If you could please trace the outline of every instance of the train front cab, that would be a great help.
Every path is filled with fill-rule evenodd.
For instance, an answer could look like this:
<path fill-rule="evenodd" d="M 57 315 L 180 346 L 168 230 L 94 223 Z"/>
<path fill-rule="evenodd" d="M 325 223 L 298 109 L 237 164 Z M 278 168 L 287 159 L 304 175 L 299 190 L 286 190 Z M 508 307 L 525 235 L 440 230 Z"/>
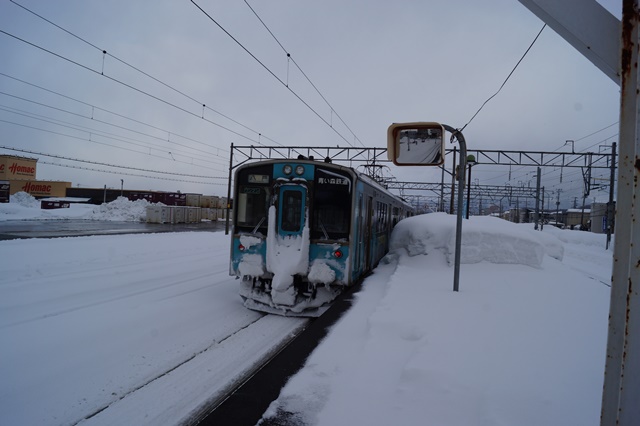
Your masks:
<path fill-rule="evenodd" d="M 247 307 L 270 312 L 294 314 L 316 309 L 332 300 L 340 292 L 338 287 L 350 284 L 349 242 L 354 174 L 349 169 L 312 162 L 288 161 L 275 161 L 240 167 L 236 173 L 234 228 L 231 253 L 230 273 L 243 279 L 241 294 Z"/>

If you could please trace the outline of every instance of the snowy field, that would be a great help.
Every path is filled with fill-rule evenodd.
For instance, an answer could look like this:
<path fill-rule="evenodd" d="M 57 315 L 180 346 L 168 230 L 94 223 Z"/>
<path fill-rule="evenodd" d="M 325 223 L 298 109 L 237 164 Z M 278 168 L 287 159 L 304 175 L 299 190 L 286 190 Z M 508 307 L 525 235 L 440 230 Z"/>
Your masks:
<path fill-rule="evenodd" d="M 494 218 L 474 217 L 464 223 L 460 292 L 452 292 L 455 217 L 438 213 L 411 218 L 398 224 L 392 238 L 392 251 L 366 281 L 353 306 L 309 358 L 303 370 L 293 376 L 264 416 L 263 424 L 294 425 L 598 425 L 605 354 L 612 253 L 605 250 L 605 236 L 546 227 L 543 232 L 534 232 L 531 225 L 516 225 Z M 92 425 L 97 424 L 177 424 L 195 410 L 193 399 L 201 400 L 222 382 L 233 382 L 236 370 L 221 378 L 217 373 L 254 362 L 243 346 L 255 340 L 265 347 L 268 329 L 287 334 L 299 326 L 298 319 L 262 315 L 242 308 L 235 281 L 228 277 L 228 235 L 204 232 L 0 241 L 2 272 L 0 279 L 0 424 Z M 0 204 L 0 218 L 38 217 L 34 207 Z M 243 323 L 250 331 L 239 344 L 224 339 Z M 164 375 L 167 366 L 184 361 L 183 365 Z M 106 406 L 105 410 L 84 421 L 84 417 Z M 72 205 L 69 214 L 81 214 Z"/>

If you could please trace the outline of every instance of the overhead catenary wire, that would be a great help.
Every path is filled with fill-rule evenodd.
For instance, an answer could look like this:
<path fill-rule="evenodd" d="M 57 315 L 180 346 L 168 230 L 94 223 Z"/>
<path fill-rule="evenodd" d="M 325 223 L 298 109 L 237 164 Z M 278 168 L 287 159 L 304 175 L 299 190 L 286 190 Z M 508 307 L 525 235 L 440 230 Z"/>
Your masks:
<path fill-rule="evenodd" d="M 261 145 L 261 142 L 242 134 L 193 112 L 143 90 L 108 75 L 104 74 L 92 68 L 31 42 L 0 29 L 0 33 L 4 34 L 26 44 L 50 54 L 86 70 L 92 72 L 139 93 L 149 97 L 188 114 L 201 119 L 240 137 Z"/>
<path fill-rule="evenodd" d="M 362 142 L 342 118 L 316 86 L 298 64 L 293 57 L 287 50 L 263 20 L 254 9 L 248 2 L 247 0 L 244 0 L 245 3 L 264 27 L 285 53 L 288 59 L 292 62 L 305 78 L 308 82 L 323 100 L 329 107 L 333 114 L 335 114 L 349 131 L 356 141 L 357 140 L 364 148 L 364 144 Z"/>
<path fill-rule="evenodd" d="M 619 124 L 619 121 L 617 121 L 613 123 L 600 129 L 580 138 L 571 140 L 574 142 L 578 142 L 601 132 L 610 128 L 617 124 Z M 560 150 L 566 146 L 566 141 L 565 143 L 555 150 L 553 151 L 557 151 Z M 605 139 L 605 141 L 610 138 L 617 135 L 618 134 L 616 134 Z M 585 148 L 588 149 L 592 147 L 596 145 L 590 145 L 592 146 Z"/>
<path fill-rule="evenodd" d="M 216 20 L 199 5 L 194 0 L 190 0 L 193 5 L 197 7 L 200 11 L 229 37 L 249 55 L 283 86 L 288 90 L 301 102 L 342 139 L 350 146 L 353 147 L 355 146 L 348 140 L 319 113 L 285 82 L 279 77 L 247 48 L 228 31 Z"/>
<path fill-rule="evenodd" d="M 75 102 L 92 108 L 92 110 L 98 110 L 135 123 L 140 124 L 159 131 L 196 143 L 227 153 L 229 152 L 228 149 L 216 147 L 206 143 L 180 134 L 176 132 L 161 128 L 156 126 L 115 112 L 78 99 L 27 81 L 9 75 L 4 73 L 0 72 L 0 76 L 8 78 L 21 83 L 47 92 Z M 34 102 L 29 100 L 12 95 L 7 94 L 8 96 L 12 96 L 29 102 Z M 46 106 L 53 109 L 63 110 L 52 106 Z M 92 115 L 91 119 L 94 120 L 99 121 Z M 175 140 L 170 142 L 175 143 Z"/>
<path fill-rule="evenodd" d="M 196 103 L 200 106 L 213 112 L 238 125 L 252 132 L 257 136 L 259 135 L 279 145 L 283 144 L 270 138 L 242 123 L 206 105 L 206 103 L 193 97 L 165 82 L 155 77 L 139 68 L 99 47 L 94 44 L 48 19 L 13 0 L 9 0 L 14 4 L 50 24 L 97 50 L 103 53 L 103 57 L 108 56 L 124 65 L 129 67 L 171 90 Z M 104 76 L 104 62 L 103 68 L 100 74 Z M 204 119 L 204 113 L 199 117 Z"/>
<path fill-rule="evenodd" d="M 75 127 L 76 125 L 61 124 L 60 120 L 57 122 L 20 113 L 2 108 L 0 110 L 12 113 L 18 115 L 41 121 L 58 126 L 85 133 L 89 135 L 89 139 L 74 136 L 37 127 L 15 122 L 8 120 L 0 120 L 2 122 L 13 125 L 58 135 L 60 136 L 67 137 L 99 143 L 94 138 L 94 136 L 124 143 L 146 149 L 158 151 L 162 153 L 167 153 L 167 148 L 149 145 L 141 141 L 134 142 L 125 140 L 117 137 L 111 136 L 108 133 L 97 130 L 88 130 L 81 128 L 84 126 Z M 177 155 L 193 160 L 197 157 L 193 153 L 181 153 L 174 151 Z M 201 157 L 196 158 L 200 161 L 218 166 L 224 166 L 224 164 L 210 160 L 205 159 Z M 150 153 L 132 150 L 129 151 L 133 152 L 137 152 L 146 156 L 151 154 Z M 151 155 L 158 158 L 165 159 L 167 158 L 160 155 Z M 103 145 L 117 147 L 117 146 L 103 143 Z M 188 162 L 180 161 L 181 163 L 189 164 Z"/>
<path fill-rule="evenodd" d="M 547 24 L 544 24 L 529 46 L 513 68 L 507 77 L 503 82 L 497 91 L 485 101 L 471 118 L 460 130 L 461 131 L 465 129 L 473 120 L 489 101 L 495 97 L 502 89 L 513 74 L 519 65 L 523 60 L 529 52 L 545 28 Z"/>
<path fill-rule="evenodd" d="M 0 119 L 0 122 L 10 124 L 21 127 L 27 128 L 61 136 L 65 137 L 89 142 L 126 151 L 162 159 L 167 161 L 167 157 L 157 155 L 117 146 L 94 140 L 90 138 L 84 138 L 53 131 L 23 124 Z M 200 165 L 178 160 L 173 160 L 176 162 L 186 164 L 192 166 L 205 168 L 210 169 L 212 167 Z"/>
<path fill-rule="evenodd" d="M 149 142 L 92 128 L 46 116 L 26 111 L 0 104 L 0 110 L 22 116 L 56 125 L 103 136 L 109 138 L 125 142 L 123 138 L 133 142 L 126 143 L 140 142 L 150 149 L 154 149 L 162 151 L 169 148 L 163 147 Z M 213 157 L 219 157 L 218 155 L 183 144 L 140 132 L 110 123 L 89 117 L 59 108 L 54 107 L 38 102 L 28 100 L 24 98 L 13 96 L 14 98 L 29 102 L 79 117 L 132 132 L 137 134 L 146 136 L 161 141 L 186 148 L 197 152 L 184 153 L 184 157 L 192 157 L 195 155 L 205 155 Z M 205 160 L 199 156 L 201 160 L 210 162 L 214 164 L 222 165 L 227 164 L 210 160 Z M 216 158 L 217 161 L 221 161 L 221 159 Z M 7 94 L 0 91 L 0 94 Z"/>
<path fill-rule="evenodd" d="M 4 146 L 0 146 L 0 149 L 4 149 L 12 151 L 44 156 L 48 157 L 61 159 L 71 161 L 97 165 L 110 167 L 124 169 L 146 172 L 169 175 L 198 178 L 211 179 L 227 179 L 226 177 L 218 176 L 197 175 L 180 173 L 163 171 L 118 165 L 74 158 L 52 154 L 12 147 Z"/>
<path fill-rule="evenodd" d="M 574 142 L 581 141 L 606 130 L 619 123 L 618 121 L 613 123 L 593 132 L 574 140 Z M 482 180 L 486 182 L 499 180 L 503 180 L 507 182 L 518 181 L 518 178 L 509 179 L 505 179 L 506 175 L 503 173 L 498 176 L 484 179 Z M 567 181 L 566 178 L 580 172 L 576 172 L 574 173 L 568 173 L 564 175 L 564 183 L 560 179 L 560 182 L 556 184 L 552 184 L 552 187 L 555 188 L 561 185 L 563 188 L 573 181 Z M 599 145 L 618 135 L 617 133 L 616 133 L 585 148 L 584 151 Z M 522 166 L 512 171 L 513 174 L 526 168 L 526 166 Z M 542 177 L 551 175 L 554 171 L 544 172 Z M 553 151 L 556 152 L 566 146 L 566 143 Z M 552 166 L 557 167 L 562 171 L 562 166 L 549 165 Z"/>
<path fill-rule="evenodd" d="M 226 183 L 211 182 L 191 181 L 192 180 L 174 179 L 166 178 L 155 176 L 142 175 L 130 173 L 125 172 L 96 169 L 91 168 L 68 165 L 61 164 L 44 161 L 40 161 L 39 163 L 45 164 L 82 170 L 92 171 L 106 173 L 122 175 L 138 177 L 152 179 L 156 179 L 169 181 L 176 182 L 183 182 L 200 184 L 213 185 L 222 185 L 226 186 Z"/>

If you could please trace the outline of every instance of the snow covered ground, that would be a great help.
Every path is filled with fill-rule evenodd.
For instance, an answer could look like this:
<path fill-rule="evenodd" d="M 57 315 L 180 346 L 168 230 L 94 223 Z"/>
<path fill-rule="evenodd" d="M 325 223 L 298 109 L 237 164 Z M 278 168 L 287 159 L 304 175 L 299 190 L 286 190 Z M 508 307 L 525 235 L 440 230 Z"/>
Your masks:
<path fill-rule="evenodd" d="M 398 224 L 392 239 L 393 250 L 364 284 L 354 304 L 307 361 L 306 366 L 290 380 L 265 415 L 264 424 L 317 425 L 598 425 L 603 377 L 612 256 L 606 249 L 603 235 L 545 227 L 543 232 L 534 232 L 531 225 L 515 225 L 495 218 L 474 217 L 464 223 L 460 292 L 452 292 L 455 217 L 439 213 L 415 217 Z M 185 233 L 0 241 L 1 274 L 0 279 L 0 424 L 154 424 L 176 424 L 195 409 L 189 402 L 234 379 L 236 370 L 223 377 L 206 371 L 219 371 L 252 362 L 246 351 L 236 349 L 257 339 L 263 346 L 265 333 L 273 328 L 284 335 L 301 320 L 267 315 L 268 324 L 258 320 L 260 315 L 242 308 L 236 283 L 228 277 L 228 237 L 221 233 Z M 37 206 L 0 205 L 0 220 L 43 217 Z M 239 346 L 231 346 L 225 337 L 243 323 L 249 331 Z M 88 215 L 93 206 L 71 206 L 67 214 Z M 191 358 L 195 359 L 164 375 L 166 367 Z M 210 355 L 226 347 L 235 348 L 217 357 Z M 81 420 L 105 406 L 109 407 L 88 420 Z M 148 382 L 142 394 L 135 388 Z"/>
<path fill-rule="evenodd" d="M 40 209 L 40 201 L 24 192 L 19 192 L 11 196 L 11 203 L 0 204 L 0 221 L 13 220 L 47 220 L 80 219 L 102 221 L 133 221 L 137 222 L 146 221 L 146 209 L 150 204 L 147 200 L 141 199 L 132 202 L 122 196 L 112 202 L 97 206 L 89 204 L 71 203 L 70 208 L 50 209 Z"/>
<path fill-rule="evenodd" d="M 452 292 L 455 217 L 438 213 L 411 218 L 398 224 L 392 239 L 393 251 L 365 283 L 354 305 L 307 361 L 306 366 L 292 378 L 265 415 L 263 424 L 294 425 L 462 425 L 563 425 L 598 425 L 604 366 L 612 257 L 606 250 L 603 235 L 545 227 L 544 232 L 534 232 L 531 225 L 517 225 L 486 217 L 474 217 L 464 222 L 460 292 Z"/>

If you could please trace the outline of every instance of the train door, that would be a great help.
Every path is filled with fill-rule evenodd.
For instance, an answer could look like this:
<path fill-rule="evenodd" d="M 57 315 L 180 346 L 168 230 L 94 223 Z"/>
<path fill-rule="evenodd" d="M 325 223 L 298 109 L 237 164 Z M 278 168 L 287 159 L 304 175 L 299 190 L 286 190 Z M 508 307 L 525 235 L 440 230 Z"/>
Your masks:
<path fill-rule="evenodd" d="M 365 212 L 363 202 L 363 193 L 358 194 L 356 220 L 357 226 L 355 229 L 355 239 L 354 243 L 356 256 L 354 271 L 357 276 L 361 275 L 364 269 L 365 263 L 364 261 L 365 257 L 364 232 L 365 234 Z"/>
<path fill-rule="evenodd" d="M 287 184 L 280 186 L 278 193 L 278 218 L 277 222 L 278 234 L 282 236 L 290 236 L 301 235 L 305 225 L 307 204 L 306 206 L 307 192 L 306 187 L 301 185 L 295 184 L 292 185 Z"/>
<path fill-rule="evenodd" d="M 367 198 L 367 205 L 365 214 L 365 218 L 364 243 L 364 247 L 365 261 L 364 265 L 367 272 L 371 267 L 371 243 L 373 232 L 372 228 L 373 208 L 373 197 L 369 196 Z"/>

